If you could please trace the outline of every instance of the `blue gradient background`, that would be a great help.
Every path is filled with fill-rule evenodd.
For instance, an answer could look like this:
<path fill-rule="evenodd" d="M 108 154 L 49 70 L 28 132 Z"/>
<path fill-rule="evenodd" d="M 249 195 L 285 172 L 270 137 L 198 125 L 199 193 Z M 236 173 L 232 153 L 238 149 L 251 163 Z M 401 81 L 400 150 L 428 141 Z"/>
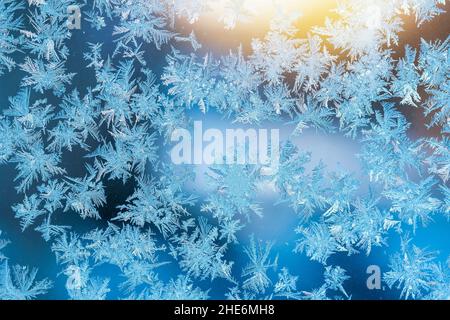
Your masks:
<path fill-rule="evenodd" d="M 15 169 L 12 164 L 0 166 L 0 228 L 3 232 L 2 237 L 11 241 L 4 251 L 13 264 L 28 265 L 39 268 L 38 278 L 47 277 L 55 282 L 53 288 L 44 296 L 39 297 L 46 299 L 68 299 L 65 287 L 66 277 L 62 275 L 48 244 L 31 228 L 24 232 L 20 230 L 19 221 L 14 218 L 11 206 L 23 200 L 21 196 L 17 195 L 14 186 Z M 298 217 L 285 204 L 274 205 L 277 199 L 275 195 L 268 191 L 258 194 L 258 200 L 263 206 L 264 218 L 255 218 L 240 232 L 239 239 L 248 239 L 247 235 L 254 233 L 262 240 L 275 240 L 274 252 L 278 252 L 280 265 L 287 267 L 291 274 L 299 276 L 298 286 L 301 290 L 308 291 L 319 287 L 323 281 L 323 265 L 310 261 L 305 255 L 292 253 L 292 249 L 297 235 L 293 232 L 298 223 Z M 401 293 L 396 290 L 368 290 L 366 286 L 367 275 L 366 270 L 369 265 L 380 265 L 382 272 L 387 271 L 388 259 L 389 255 L 400 250 L 400 236 L 392 231 L 389 235 L 389 247 L 374 248 L 369 258 L 364 254 L 354 255 L 349 257 L 344 254 L 333 255 L 329 260 L 329 264 L 342 266 L 352 278 L 343 285 L 353 299 L 398 299 Z M 312 152 L 312 165 L 323 159 L 329 170 L 343 168 L 360 176 L 360 165 L 356 156 L 360 147 L 357 142 L 339 135 L 328 135 L 309 130 L 294 141 L 302 150 Z M 102 31 L 90 32 L 83 26 L 81 30 L 73 32 L 73 37 L 68 43 L 71 52 L 67 66 L 68 72 L 77 72 L 71 88 L 77 88 L 83 94 L 87 87 L 95 85 L 94 73 L 80 70 L 83 53 L 87 43 L 103 42 L 104 52 L 113 52 L 114 44 L 111 38 L 112 26 L 110 25 Z M 72 212 L 59 214 L 58 223 L 72 226 L 72 231 L 85 232 L 97 227 L 106 227 L 108 218 L 116 216 L 117 208 L 134 190 L 133 182 L 124 185 L 120 182 L 106 182 L 107 205 L 99 210 L 104 220 L 96 221 L 91 219 L 83 220 Z M 450 224 L 443 216 L 436 215 L 434 221 L 426 228 L 420 227 L 415 234 L 413 243 L 418 246 L 439 251 L 439 261 L 445 264 L 450 252 Z M 422 36 L 425 40 L 446 39 L 450 30 L 450 15 L 446 14 L 439 17 L 423 26 L 420 30 L 416 29 L 412 21 L 408 21 L 406 32 L 402 33 L 398 54 L 402 56 L 404 43 L 417 47 Z M 217 40 L 216 31 L 201 30 L 198 34 L 203 45 L 202 53 L 211 51 L 217 56 L 227 53 L 229 49 L 237 47 L 241 42 L 248 51 L 251 35 L 233 36 L 232 32 L 221 34 L 221 41 Z M 13 72 L 0 77 L 0 110 L 8 108 L 8 97 L 16 95 L 20 87 L 20 82 L 25 74 L 16 68 Z M 165 64 L 165 56 L 171 49 L 166 46 L 158 52 L 152 45 L 144 45 L 150 68 L 159 76 Z M 83 152 L 79 150 L 63 156 L 63 165 L 71 176 L 84 176 Z M 433 136 L 434 132 L 425 130 L 423 117 L 419 110 L 409 109 L 406 114 L 408 120 L 413 123 L 409 133 L 411 137 L 424 136 Z M 221 119 L 218 115 L 211 113 L 207 115 L 193 114 L 194 119 L 203 119 L 205 127 L 224 128 L 233 128 L 231 121 Z M 242 250 L 245 241 L 238 246 L 232 246 L 227 255 L 228 259 L 235 261 L 233 270 L 240 270 L 247 262 Z M 118 271 L 115 267 L 101 266 L 93 273 L 111 278 L 111 289 L 122 279 L 117 278 Z M 229 285 L 225 280 L 217 280 L 212 283 L 212 288 L 209 293 L 211 298 L 216 299 L 224 298 L 222 294 Z M 180 272 L 178 266 L 173 263 L 160 269 L 159 275 L 163 279 L 168 279 Z M 195 186 L 196 192 L 204 197 L 207 193 L 207 186 L 200 181 Z M 283 138 L 293 128 L 276 123 L 274 127 L 281 128 Z M 195 283 L 204 290 L 211 287 L 210 281 Z M 198 205 L 190 211 L 194 215 L 203 215 Z M 113 290 L 107 296 L 111 299 L 116 298 L 119 293 Z M 18 54 L 17 60 L 23 60 L 23 55 Z M 274 271 L 270 271 L 272 278 L 276 278 Z M 49 96 L 49 102 L 55 99 Z M 37 97 L 32 92 L 32 99 Z M 197 203 L 203 202 L 201 197 Z"/>

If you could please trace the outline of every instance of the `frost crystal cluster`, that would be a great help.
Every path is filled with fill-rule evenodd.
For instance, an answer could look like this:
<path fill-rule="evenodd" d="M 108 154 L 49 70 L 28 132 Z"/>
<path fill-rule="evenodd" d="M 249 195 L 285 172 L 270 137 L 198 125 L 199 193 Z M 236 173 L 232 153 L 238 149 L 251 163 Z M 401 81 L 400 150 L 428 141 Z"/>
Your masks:
<path fill-rule="evenodd" d="M 250 5 L 256 1 L 211 0 L 0 0 L 0 181 L 1 185 L 0 252 L 0 299 L 346 299 L 375 298 L 450 299 L 450 53 L 448 3 L 444 0 L 342 0 L 314 27 L 303 28 L 304 15 L 285 9 L 286 1 L 274 1 L 267 32 L 221 52 L 211 41 L 205 19 L 223 34 L 251 27 L 259 12 Z M 285 133 L 279 149 L 279 165 L 269 170 L 253 164 L 176 165 L 169 160 L 172 131 L 191 128 L 194 119 L 267 129 L 278 125 Z M 354 147 L 348 155 L 357 166 L 331 165 L 339 160 L 318 141 L 337 138 Z M 367 285 L 373 278 L 365 269 L 371 265 L 379 265 L 382 289 Z M 441 22 L 434 38 L 427 32 L 436 20 Z M 304 145 L 322 149 L 319 156 Z"/>

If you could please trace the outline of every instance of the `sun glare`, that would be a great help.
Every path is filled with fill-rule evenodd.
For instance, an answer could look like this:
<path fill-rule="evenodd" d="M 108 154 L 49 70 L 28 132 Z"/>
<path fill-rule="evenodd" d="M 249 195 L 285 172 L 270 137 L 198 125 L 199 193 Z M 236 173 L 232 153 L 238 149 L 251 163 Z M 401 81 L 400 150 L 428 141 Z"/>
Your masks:
<path fill-rule="evenodd" d="M 212 11 L 210 16 L 214 21 L 221 20 L 224 24 L 229 26 L 229 29 L 233 29 L 241 24 L 245 24 L 245 28 L 250 28 L 269 23 L 271 19 L 277 15 L 295 15 L 309 19 L 312 17 L 322 17 L 331 9 L 336 7 L 337 0 L 320 0 L 315 1 L 303 0 L 239 0 L 231 1 L 219 0 L 212 2 L 211 7 Z"/>
<path fill-rule="evenodd" d="M 241 43 L 248 43 L 251 39 L 263 37 L 269 31 L 272 22 L 279 23 L 282 21 L 295 24 L 301 34 L 306 33 L 314 26 L 323 25 L 326 17 L 331 15 L 333 9 L 336 9 L 337 4 L 337 0 L 234 0 L 232 1 L 226 0 L 211 1 L 210 7 L 211 11 L 200 18 L 196 27 L 196 31 L 202 40 L 214 47 L 226 48 L 235 47 Z"/>

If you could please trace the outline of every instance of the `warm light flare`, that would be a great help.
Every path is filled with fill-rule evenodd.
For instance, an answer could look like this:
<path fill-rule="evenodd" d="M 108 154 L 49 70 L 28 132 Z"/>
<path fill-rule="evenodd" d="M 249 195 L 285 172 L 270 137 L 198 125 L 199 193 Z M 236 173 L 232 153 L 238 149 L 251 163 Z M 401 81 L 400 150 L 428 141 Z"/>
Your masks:
<path fill-rule="evenodd" d="M 218 15 L 222 14 L 228 10 L 236 10 L 236 12 L 240 11 L 241 14 L 247 14 L 258 20 L 262 18 L 268 18 L 280 11 L 290 12 L 295 11 L 301 11 L 305 9 L 305 5 L 311 7 L 317 7 L 317 3 L 301 0 L 238 0 L 230 2 L 230 1 L 219 0 L 211 4 L 213 11 Z"/>
<path fill-rule="evenodd" d="M 333 15 L 332 10 L 336 9 L 337 5 L 337 0 L 319 0 L 317 1 L 305 0 L 216 0 L 210 2 L 209 13 L 205 13 L 201 18 L 196 28 L 203 41 L 213 43 L 217 46 L 224 48 L 236 47 L 241 43 L 248 43 L 251 39 L 264 37 L 271 28 L 272 23 L 279 25 L 283 23 L 288 24 L 293 24 L 298 28 L 299 34 L 306 34 L 313 27 L 319 25 L 323 25 L 325 17 Z"/>

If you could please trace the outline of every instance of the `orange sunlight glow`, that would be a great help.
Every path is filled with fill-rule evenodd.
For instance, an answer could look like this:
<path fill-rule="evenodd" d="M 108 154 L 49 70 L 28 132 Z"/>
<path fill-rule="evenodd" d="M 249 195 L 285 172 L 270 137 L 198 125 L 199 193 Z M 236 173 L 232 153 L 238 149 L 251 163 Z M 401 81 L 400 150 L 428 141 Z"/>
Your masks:
<path fill-rule="evenodd" d="M 337 6 L 337 0 L 235 0 L 231 1 L 217 0 L 211 2 L 210 8 L 211 12 L 202 16 L 195 28 L 202 40 L 216 46 L 224 48 L 237 47 L 241 42 L 248 43 L 253 38 L 259 38 L 264 37 L 269 30 L 272 19 L 277 17 L 279 22 L 289 18 L 299 30 L 299 36 L 304 36 L 315 26 L 322 26 L 326 18 L 334 15 L 333 11 Z"/>

